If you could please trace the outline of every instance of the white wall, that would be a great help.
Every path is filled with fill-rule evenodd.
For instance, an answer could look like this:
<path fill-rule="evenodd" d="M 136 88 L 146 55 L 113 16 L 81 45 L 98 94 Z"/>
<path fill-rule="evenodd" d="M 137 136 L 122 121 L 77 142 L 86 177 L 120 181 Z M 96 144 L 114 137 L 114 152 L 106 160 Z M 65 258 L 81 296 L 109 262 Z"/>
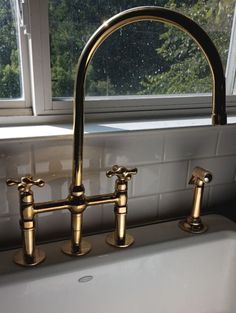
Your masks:
<path fill-rule="evenodd" d="M 131 131 L 112 133 L 89 134 L 85 136 L 84 159 L 84 183 L 87 195 L 113 192 L 114 180 L 106 177 L 105 172 L 108 168 L 115 164 L 138 168 L 138 173 L 129 184 L 129 206 L 128 221 L 129 225 L 142 223 L 170 217 L 187 215 L 191 211 L 192 195 L 192 186 L 187 185 L 193 168 L 197 166 L 204 167 L 213 172 L 213 181 L 205 188 L 204 201 L 204 210 L 219 208 L 223 210 L 236 209 L 236 185 L 235 181 L 236 163 L 236 125 L 218 127 L 198 127 L 162 130 Z M 43 188 L 32 187 L 35 192 L 35 200 L 40 202 L 65 198 L 68 193 L 71 174 L 72 138 L 68 135 L 67 137 L 28 139 L 8 140 L 0 141 L 0 173 L 1 177 L 0 226 L 0 248 L 12 247 L 20 242 L 18 191 L 16 187 L 7 187 L 5 183 L 7 178 L 18 178 L 25 175 L 31 174 L 36 178 L 43 178 L 47 185 Z M 37 217 L 37 240 L 51 240 L 67 236 L 70 232 L 70 219 L 69 212 L 61 211 L 59 212 L 42 214 Z M 84 214 L 84 233 L 88 232 L 112 229 L 114 220 L 112 205 L 87 208 Z"/>

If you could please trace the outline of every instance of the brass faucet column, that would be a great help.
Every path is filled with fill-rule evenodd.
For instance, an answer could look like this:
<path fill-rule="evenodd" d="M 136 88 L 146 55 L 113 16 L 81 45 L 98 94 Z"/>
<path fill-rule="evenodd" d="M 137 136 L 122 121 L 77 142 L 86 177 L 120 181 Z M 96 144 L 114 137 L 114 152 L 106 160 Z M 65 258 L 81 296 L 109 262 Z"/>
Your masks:
<path fill-rule="evenodd" d="M 117 202 L 116 202 L 114 207 L 115 219 L 115 229 L 114 233 L 108 235 L 106 239 L 107 243 L 113 246 L 123 248 L 130 246 L 134 241 L 133 237 L 126 233 L 126 217 L 128 209 L 127 205 L 128 197 L 128 181 L 132 179 L 132 175 L 136 175 L 137 171 L 136 167 L 133 169 L 129 169 L 116 165 L 114 165 L 111 170 L 107 171 L 107 177 L 111 177 L 116 175 L 117 177 L 115 185 L 115 198 L 117 198 Z"/>
<path fill-rule="evenodd" d="M 91 245 L 88 241 L 82 240 L 82 227 L 83 213 L 87 206 L 87 201 L 84 192 L 84 187 L 82 184 L 81 187 L 77 189 L 77 193 L 72 191 L 72 195 L 68 198 L 69 202 L 71 205 L 70 209 L 71 213 L 71 240 L 66 243 L 62 248 L 62 251 L 66 254 L 73 256 L 79 256 L 87 254 L 91 249 Z"/>
<path fill-rule="evenodd" d="M 117 204 L 116 204 L 114 208 L 115 218 L 115 230 L 114 234 L 107 238 L 107 242 L 110 244 L 121 247 L 125 246 L 129 246 L 134 241 L 131 237 L 130 235 L 126 234 L 126 227 L 127 205 L 127 198 L 128 184 L 125 180 L 123 181 L 117 178 L 116 183 L 116 194 L 118 199 L 119 199 Z"/>
<path fill-rule="evenodd" d="M 41 179 L 33 181 L 32 177 L 23 177 L 20 181 L 10 180 L 6 181 L 8 186 L 12 186 L 16 185 L 18 186 L 20 201 L 20 210 L 21 216 L 20 225 L 22 233 L 23 249 L 16 252 L 14 256 L 14 262 L 19 265 L 26 266 L 33 266 L 38 264 L 44 261 L 45 257 L 45 253 L 37 247 L 36 249 L 35 240 L 35 225 L 34 214 L 35 216 L 34 207 L 34 200 L 33 193 L 31 189 L 33 185 L 40 187 L 44 187 L 44 183 Z"/>
<path fill-rule="evenodd" d="M 86 254 L 90 252 L 91 248 L 91 244 L 89 242 L 82 239 L 82 225 L 83 213 L 72 213 L 71 216 L 71 241 L 66 242 L 66 244 L 62 247 L 62 251 L 66 254 L 72 256 L 81 256 Z"/>
<path fill-rule="evenodd" d="M 203 196 L 204 187 L 205 183 L 209 183 L 212 179 L 212 173 L 200 167 L 195 167 L 193 171 L 191 179 L 190 178 L 189 184 L 193 184 L 194 186 L 193 205 L 191 213 L 186 219 L 187 220 L 181 221 L 179 223 L 179 227 L 183 230 L 192 233 L 198 234 L 203 233 L 207 231 L 207 227 L 202 221 L 200 216 Z"/>

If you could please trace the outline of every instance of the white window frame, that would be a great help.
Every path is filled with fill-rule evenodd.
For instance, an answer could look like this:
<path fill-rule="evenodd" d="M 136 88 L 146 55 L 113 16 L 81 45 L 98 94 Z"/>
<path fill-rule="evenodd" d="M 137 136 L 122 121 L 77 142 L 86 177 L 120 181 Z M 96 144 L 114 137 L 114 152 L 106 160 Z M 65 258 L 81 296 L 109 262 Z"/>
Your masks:
<path fill-rule="evenodd" d="M 235 79 L 236 75 L 236 5 L 235 3 L 235 7 L 233 20 L 232 25 L 230 42 L 228 56 L 226 70 L 226 94 L 230 95 L 235 94 L 236 94 L 236 83 Z"/>
<path fill-rule="evenodd" d="M 52 99 L 51 84 L 50 57 L 49 32 L 48 9 L 48 0 L 21 0 L 28 6 L 29 18 L 29 31 L 27 36 L 28 42 L 28 48 L 22 44 L 23 53 L 24 57 L 29 51 L 29 68 L 26 60 L 22 56 L 23 67 L 29 72 L 27 77 L 30 77 L 31 85 L 31 100 L 33 115 L 39 117 L 58 116 L 64 117 L 72 114 L 72 98 Z M 103 118 L 110 119 L 114 118 L 149 117 L 153 118 L 158 117 L 195 116 L 207 115 L 210 111 L 211 103 L 211 94 L 183 95 L 179 96 L 175 95 L 153 96 L 123 96 L 101 97 L 90 97 L 86 98 L 85 110 L 88 118 L 95 119 Z M 226 76 L 227 96 L 227 113 L 236 114 L 236 91 L 234 86 L 236 69 L 236 29 L 235 14 L 232 28 L 230 45 L 227 65 Z M 29 109 L 29 93 L 26 85 L 27 96 L 24 103 Z M 25 77 L 23 83 L 30 84 Z M 21 36 L 25 36 L 20 29 Z M 21 43 L 26 41 L 22 38 Z M 9 101 L 16 106 L 13 101 Z M 20 101 L 20 105 L 24 102 Z"/>
<path fill-rule="evenodd" d="M 24 30 L 20 25 L 21 24 L 20 19 L 20 15 L 19 8 L 16 4 L 16 10 L 17 28 L 18 26 L 17 32 L 19 37 L 18 40 L 19 53 L 20 53 L 19 57 L 21 69 L 22 79 L 22 97 L 18 99 L 0 99 L 0 116 L 11 115 L 32 115 L 30 86 L 29 71 L 29 62 L 28 64 L 29 57 L 28 52 L 27 41 L 25 37 Z"/>

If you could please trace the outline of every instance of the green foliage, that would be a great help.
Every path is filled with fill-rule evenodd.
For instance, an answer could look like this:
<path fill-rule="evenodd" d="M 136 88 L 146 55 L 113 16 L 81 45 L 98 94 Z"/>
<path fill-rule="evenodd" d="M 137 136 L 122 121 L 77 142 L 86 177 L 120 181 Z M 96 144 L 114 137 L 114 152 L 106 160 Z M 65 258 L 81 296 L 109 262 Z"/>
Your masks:
<path fill-rule="evenodd" d="M 111 95 L 146 94 L 176 94 L 209 92 L 211 88 L 211 77 L 208 64 L 196 45 L 190 37 L 174 27 L 170 27 L 161 23 L 147 22 L 140 22 L 125 27 L 114 33 L 103 43 L 95 54 L 88 70 L 86 84 L 86 94 L 92 96 Z M 134 0 L 130 1 L 104 0 L 89 0 L 85 1 L 77 0 L 49 0 L 50 41 L 51 57 L 52 93 L 54 97 L 69 97 L 73 95 L 73 89 L 78 58 L 87 41 L 94 31 L 108 18 L 128 8 L 144 5 L 153 5 L 162 6 L 176 10 L 188 16 L 201 25 L 213 40 L 222 58 L 224 66 L 226 64 L 235 0 Z M 19 59 L 14 11 L 9 0 L 0 0 L 0 98 L 16 98 L 21 96 L 21 87 Z"/>
<path fill-rule="evenodd" d="M 210 70 L 207 62 L 194 41 L 187 35 L 173 27 L 166 26 L 166 31 L 161 35 L 162 43 L 161 47 L 157 49 L 157 57 L 162 56 L 165 60 L 165 66 L 161 72 L 154 76 L 149 74 L 140 84 L 144 87 L 141 93 L 150 94 L 173 94 L 196 93 L 211 92 L 211 80 Z M 167 6 L 188 16 L 198 23 L 204 28 L 215 44 L 221 56 L 224 65 L 226 65 L 231 27 L 232 16 L 234 9 L 235 1 L 231 0 L 225 0 L 217 1 L 213 0 L 183 1 L 175 1 L 169 0 Z"/>
<path fill-rule="evenodd" d="M 92 70 L 87 74 L 86 91 L 87 95 L 121 95 L 137 93 L 142 89 L 140 82 L 145 75 L 151 73 L 155 74 L 162 61 L 161 57 L 156 63 L 156 47 L 160 39 L 155 35 L 163 30 L 163 24 L 146 22 L 134 24 L 127 26 L 111 35 L 101 46 L 96 53 L 92 61 Z M 68 79 L 68 86 L 63 89 L 57 88 L 58 82 L 56 75 L 58 71 L 58 67 L 64 69 L 65 77 L 73 78 L 74 70 L 79 56 L 85 44 L 94 31 L 108 18 L 128 8 L 143 5 L 164 5 L 168 0 L 143 0 L 123 1 L 109 0 L 111 1 L 99 0 L 100 1 L 89 0 L 85 2 L 65 0 L 62 1 L 52 0 L 50 2 L 49 14 L 50 26 L 51 62 L 53 81 L 53 95 L 58 97 L 61 96 L 71 96 L 73 91 L 73 79 Z M 59 64 L 57 55 L 61 55 L 61 60 Z"/>

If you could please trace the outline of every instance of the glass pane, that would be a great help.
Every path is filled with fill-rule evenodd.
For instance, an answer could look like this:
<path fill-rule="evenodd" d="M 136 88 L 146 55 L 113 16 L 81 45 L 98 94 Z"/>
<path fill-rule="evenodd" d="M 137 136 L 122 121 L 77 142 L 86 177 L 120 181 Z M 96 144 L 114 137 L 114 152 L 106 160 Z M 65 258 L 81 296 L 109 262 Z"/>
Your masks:
<path fill-rule="evenodd" d="M 21 71 L 20 66 L 19 56 L 18 33 L 18 29 L 16 15 L 16 5 L 15 1 L 4 0 L 0 0 L 0 99 L 18 98 L 22 97 Z"/>
<path fill-rule="evenodd" d="M 105 41 L 95 54 L 89 68 L 86 83 L 86 94 L 92 96 L 168 94 L 204 93 L 210 92 L 212 83 L 208 64 L 196 45 L 190 37 L 174 27 L 155 22 L 140 22 L 126 26 L 113 34 Z M 77 60 L 85 44 L 94 31 L 101 25 L 103 21 L 115 14 L 129 8 L 144 5 L 155 5 L 173 9 L 187 15 L 202 26 L 213 40 L 221 55 L 224 66 L 226 65 L 235 0 L 184 0 L 180 1 L 168 0 L 135 0 L 131 1 L 103 0 L 74 1 L 66 0 L 49 0 L 49 13 L 52 81 L 53 97 L 65 97 L 72 96 L 74 79 Z"/>

